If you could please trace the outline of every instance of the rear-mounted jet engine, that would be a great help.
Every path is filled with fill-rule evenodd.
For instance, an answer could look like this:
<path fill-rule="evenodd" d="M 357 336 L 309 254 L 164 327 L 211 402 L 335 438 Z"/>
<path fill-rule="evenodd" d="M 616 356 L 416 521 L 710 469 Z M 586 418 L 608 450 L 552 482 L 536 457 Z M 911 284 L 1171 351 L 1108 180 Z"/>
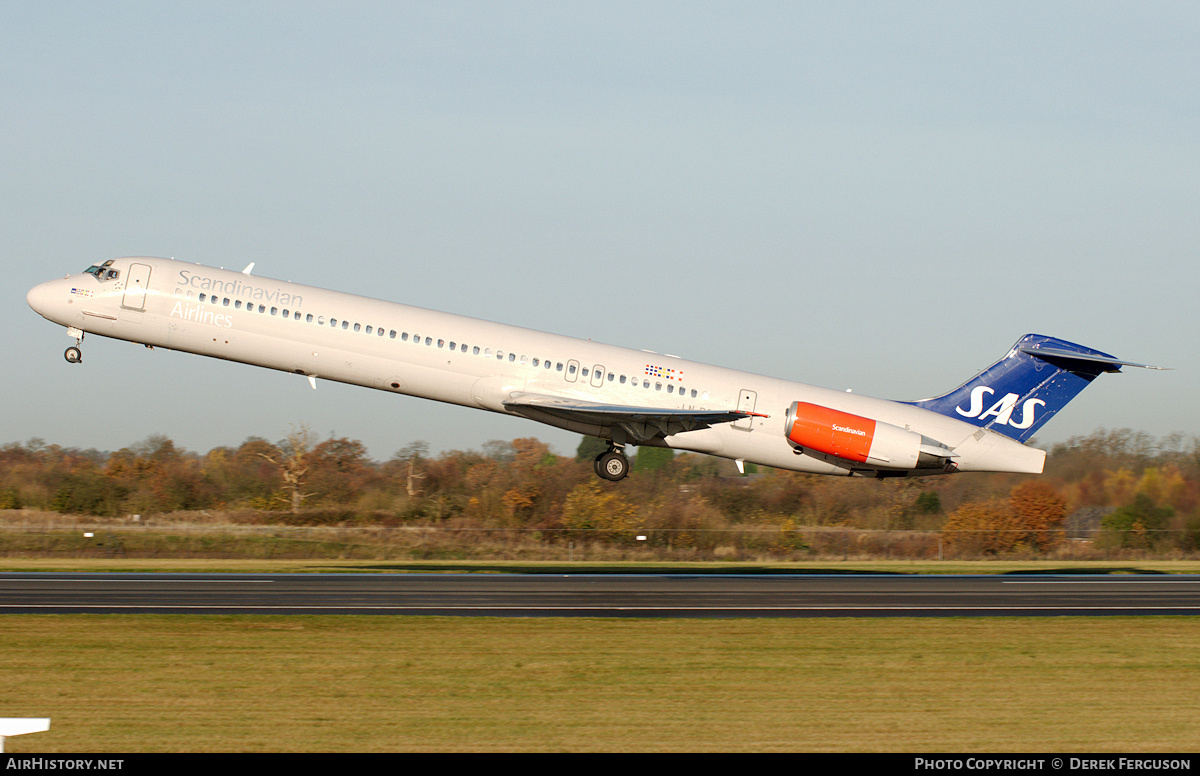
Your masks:
<path fill-rule="evenodd" d="M 797 454 L 809 454 L 846 468 L 854 469 L 867 468 L 879 470 L 933 470 L 952 471 L 957 467 L 953 460 L 955 454 L 939 442 L 904 428 L 823 406 L 804 402 L 792 402 L 785 416 L 785 433 L 789 443 Z"/>

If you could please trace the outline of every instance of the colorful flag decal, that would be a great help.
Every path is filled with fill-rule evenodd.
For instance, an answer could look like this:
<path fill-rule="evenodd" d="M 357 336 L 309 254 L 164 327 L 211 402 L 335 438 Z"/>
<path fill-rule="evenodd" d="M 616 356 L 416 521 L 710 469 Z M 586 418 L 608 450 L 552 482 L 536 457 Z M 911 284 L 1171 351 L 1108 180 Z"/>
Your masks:
<path fill-rule="evenodd" d="M 654 365 L 645 365 L 645 374 L 653 377 L 664 378 L 668 380 L 682 380 L 682 372 L 676 370 Z"/>

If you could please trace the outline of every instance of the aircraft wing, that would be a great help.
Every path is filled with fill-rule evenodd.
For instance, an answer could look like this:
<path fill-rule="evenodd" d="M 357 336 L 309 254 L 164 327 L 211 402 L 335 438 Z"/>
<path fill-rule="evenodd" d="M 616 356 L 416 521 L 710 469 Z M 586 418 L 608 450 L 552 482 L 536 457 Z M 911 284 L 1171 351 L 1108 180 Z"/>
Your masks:
<path fill-rule="evenodd" d="M 517 393 L 502 403 L 513 411 L 531 417 L 538 414 L 611 428 L 617 427 L 624 430 L 632 442 L 639 443 L 661 436 L 707 428 L 715 424 L 736 421 L 751 417 L 769 417 L 761 413 L 739 410 L 697 410 L 608 404 L 539 394 Z"/>

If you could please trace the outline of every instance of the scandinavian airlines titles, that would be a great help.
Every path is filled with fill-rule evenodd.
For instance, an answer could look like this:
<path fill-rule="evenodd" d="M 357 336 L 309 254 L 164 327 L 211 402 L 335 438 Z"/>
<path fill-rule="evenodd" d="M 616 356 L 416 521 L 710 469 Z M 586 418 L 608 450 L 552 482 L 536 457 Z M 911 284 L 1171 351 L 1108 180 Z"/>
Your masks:
<path fill-rule="evenodd" d="M 177 285 L 213 292 L 219 292 L 235 297 L 298 307 L 302 305 L 302 297 L 289 293 L 278 288 L 271 290 L 245 283 L 241 280 L 223 280 L 201 275 L 185 270 L 180 270 Z"/>
<path fill-rule="evenodd" d="M 223 313 L 216 313 L 199 305 L 192 305 L 181 302 L 176 302 L 171 312 L 170 317 L 180 318 L 184 320 L 230 328 L 233 326 L 232 317 Z"/>
<path fill-rule="evenodd" d="M 206 291 L 210 293 L 218 292 L 236 298 L 299 307 L 302 303 L 302 297 L 277 288 L 272 290 L 246 283 L 240 279 L 223 280 L 194 273 L 188 270 L 179 270 L 177 285 Z M 170 312 L 170 317 L 227 328 L 233 328 L 233 316 L 211 310 L 201 304 L 194 305 L 178 300 Z"/>

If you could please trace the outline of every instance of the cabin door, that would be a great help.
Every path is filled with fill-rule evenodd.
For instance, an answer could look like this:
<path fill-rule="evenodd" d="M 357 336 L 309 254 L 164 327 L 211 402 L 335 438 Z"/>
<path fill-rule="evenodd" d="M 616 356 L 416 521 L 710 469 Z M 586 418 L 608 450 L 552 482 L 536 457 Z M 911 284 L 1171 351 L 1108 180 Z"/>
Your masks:
<path fill-rule="evenodd" d="M 147 290 L 151 272 L 151 267 L 145 264 L 135 263 L 130 266 L 126 280 L 126 285 L 122 301 L 122 307 L 131 310 L 144 311 Z"/>
<path fill-rule="evenodd" d="M 756 392 L 744 389 L 739 392 L 738 406 L 737 409 L 743 411 L 753 412 L 756 404 Z M 734 422 L 732 425 L 736 428 L 742 429 L 747 431 L 751 430 L 752 417 L 747 417 Z"/>

